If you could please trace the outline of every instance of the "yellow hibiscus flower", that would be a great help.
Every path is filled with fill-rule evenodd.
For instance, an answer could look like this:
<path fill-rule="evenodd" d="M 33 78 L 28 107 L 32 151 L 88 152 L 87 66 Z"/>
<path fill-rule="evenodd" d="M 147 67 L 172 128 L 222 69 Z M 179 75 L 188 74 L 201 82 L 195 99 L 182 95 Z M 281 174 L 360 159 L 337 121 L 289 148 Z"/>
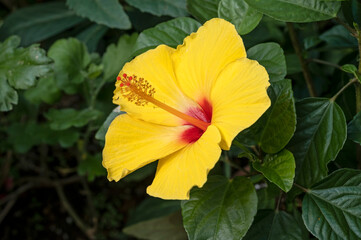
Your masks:
<path fill-rule="evenodd" d="M 117 117 L 111 124 L 106 135 L 105 146 L 103 152 L 103 166 L 108 170 L 108 179 L 118 181 L 130 173 L 154 161 L 159 160 L 154 182 L 146 189 L 149 195 L 166 199 L 189 199 L 190 189 L 194 186 L 202 187 L 206 181 L 208 172 L 212 169 L 220 157 L 221 149 L 229 150 L 233 139 L 239 132 L 253 124 L 266 110 L 270 105 L 270 100 L 267 94 L 269 84 L 267 71 L 256 61 L 247 59 L 243 42 L 232 24 L 222 19 L 212 19 L 199 28 L 197 32 L 186 37 L 183 44 L 174 49 L 165 45 L 161 45 L 140 55 L 124 66 L 117 79 L 113 102 L 127 113 Z"/>

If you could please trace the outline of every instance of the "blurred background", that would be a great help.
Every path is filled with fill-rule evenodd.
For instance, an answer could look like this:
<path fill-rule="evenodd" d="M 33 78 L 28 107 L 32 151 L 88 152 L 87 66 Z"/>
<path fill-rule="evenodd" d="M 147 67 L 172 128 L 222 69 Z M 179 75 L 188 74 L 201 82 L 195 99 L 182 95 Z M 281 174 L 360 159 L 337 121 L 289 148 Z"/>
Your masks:
<path fill-rule="evenodd" d="M 111 121 L 121 113 L 112 102 L 115 78 L 124 64 L 135 56 L 162 43 L 175 47 L 188 35 L 208 19 L 218 16 L 218 1 L 191 1 L 181 0 L 168 1 L 164 0 L 151 1 L 139 0 L 71 0 L 63 1 L 29 0 L 0 0 L 0 209 L 0 239 L 187 239 L 183 228 L 179 201 L 165 201 L 146 196 L 146 187 L 151 184 L 157 163 L 148 165 L 116 183 L 107 181 L 106 171 L 101 164 L 105 133 Z M 316 92 L 323 96 L 331 96 L 349 80 L 346 74 L 340 71 L 335 73 L 332 66 L 322 65 L 317 59 L 322 58 L 338 64 L 355 62 L 357 43 L 344 28 L 333 21 L 325 21 L 317 23 L 295 24 L 296 30 L 302 40 L 302 47 L 309 52 L 310 69 L 314 75 Z M 295 98 L 307 97 L 300 65 L 293 49 L 285 23 L 264 16 L 251 32 L 242 34 L 247 49 L 262 42 L 275 42 L 281 45 L 285 52 L 288 77 L 292 77 Z M 346 143 L 337 160 L 331 164 L 331 168 L 342 162 L 343 167 L 356 167 L 354 151 L 346 151 L 355 147 L 350 143 Z M 346 94 L 349 89 L 338 100 L 348 120 L 354 115 L 354 94 Z M 210 173 L 243 175 L 233 168 L 232 173 L 222 160 Z M 247 169 L 248 163 L 237 159 L 238 152 L 233 148 L 227 156 Z M 330 78 L 334 73 L 339 76 Z"/>

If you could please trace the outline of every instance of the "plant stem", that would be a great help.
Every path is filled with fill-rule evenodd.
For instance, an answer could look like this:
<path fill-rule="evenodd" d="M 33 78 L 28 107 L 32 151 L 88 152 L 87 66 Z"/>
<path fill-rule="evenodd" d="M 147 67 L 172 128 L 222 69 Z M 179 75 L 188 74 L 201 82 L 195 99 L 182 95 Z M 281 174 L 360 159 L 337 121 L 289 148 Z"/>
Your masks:
<path fill-rule="evenodd" d="M 341 70 L 341 66 L 337 64 L 336 64 L 326 61 L 319 59 L 318 59 L 311 58 L 307 60 L 310 61 L 321 64 L 333 67 L 338 69 Z"/>
<path fill-rule="evenodd" d="M 303 74 L 305 79 L 308 91 L 311 97 L 316 97 L 316 94 L 313 82 L 312 81 L 311 75 L 308 68 L 307 64 L 303 56 L 301 46 L 298 40 L 297 35 L 295 31 L 294 27 L 292 23 L 287 22 L 287 27 L 289 31 L 290 39 L 291 37 L 292 44 L 299 59 L 302 69 Z"/>
<path fill-rule="evenodd" d="M 333 101 L 334 102 L 339 95 L 347 88 L 353 84 L 358 82 L 359 81 L 355 78 L 353 79 L 352 79 L 337 92 L 330 100 L 331 101 Z"/>
<path fill-rule="evenodd" d="M 295 186 L 299 188 L 303 191 L 307 193 L 308 192 L 311 190 L 305 188 L 305 187 L 302 186 L 297 184 L 298 183 L 293 183 L 294 185 Z"/>

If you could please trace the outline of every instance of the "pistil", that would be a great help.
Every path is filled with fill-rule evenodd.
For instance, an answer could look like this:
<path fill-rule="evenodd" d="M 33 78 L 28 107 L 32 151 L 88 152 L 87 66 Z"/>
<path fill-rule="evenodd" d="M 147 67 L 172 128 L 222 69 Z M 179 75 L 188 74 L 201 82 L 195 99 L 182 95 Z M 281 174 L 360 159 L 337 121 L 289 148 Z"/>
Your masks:
<path fill-rule="evenodd" d="M 162 109 L 184 120 L 192 125 L 197 127 L 205 131 L 210 124 L 210 123 L 203 121 L 183 113 L 174 108 L 173 108 L 158 100 L 154 98 L 155 90 L 145 79 L 141 78 L 137 78 L 137 76 L 129 76 L 124 73 L 122 77 L 117 76 L 117 80 L 121 82 L 120 85 L 123 97 L 139 106 L 143 106 L 149 103 L 149 102 Z"/>

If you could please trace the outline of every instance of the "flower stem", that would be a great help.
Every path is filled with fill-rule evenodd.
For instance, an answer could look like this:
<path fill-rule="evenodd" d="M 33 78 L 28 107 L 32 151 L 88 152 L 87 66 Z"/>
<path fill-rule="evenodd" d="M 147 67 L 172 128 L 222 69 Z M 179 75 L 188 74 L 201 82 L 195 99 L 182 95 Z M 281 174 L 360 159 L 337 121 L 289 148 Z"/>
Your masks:
<path fill-rule="evenodd" d="M 316 93 L 313 82 L 312 81 L 311 75 L 308 68 L 306 61 L 303 56 L 301 46 L 298 40 L 296 32 L 292 23 L 288 22 L 287 21 L 287 26 L 292 43 L 294 49 L 299 59 L 302 69 L 303 74 L 305 79 L 308 90 L 311 97 L 316 97 Z"/>
<path fill-rule="evenodd" d="M 306 193 L 310 191 L 310 190 L 305 188 L 305 187 L 302 186 L 297 184 L 298 183 L 293 183 L 293 185 L 299 188 L 303 191 L 306 192 Z"/>
<path fill-rule="evenodd" d="M 333 67 L 338 69 L 341 70 L 341 66 L 340 66 L 337 64 L 336 64 L 326 61 L 319 59 L 311 58 L 307 60 L 309 61 L 325 65 Z"/>

